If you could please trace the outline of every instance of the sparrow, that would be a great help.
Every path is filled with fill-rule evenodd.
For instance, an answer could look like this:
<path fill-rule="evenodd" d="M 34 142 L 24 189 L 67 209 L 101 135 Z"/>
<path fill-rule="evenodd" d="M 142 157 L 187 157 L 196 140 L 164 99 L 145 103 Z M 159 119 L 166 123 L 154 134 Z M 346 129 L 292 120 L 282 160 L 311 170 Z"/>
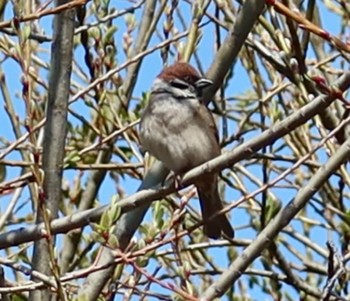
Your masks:
<path fill-rule="evenodd" d="M 139 134 L 142 150 L 147 151 L 178 176 L 201 164 L 221 154 L 217 129 L 213 116 L 208 109 L 201 101 L 202 92 L 204 88 L 212 85 L 212 81 L 201 76 L 195 68 L 185 62 L 179 62 L 164 68 L 154 81 L 150 93 L 149 101 L 141 117 Z M 194 182 L 199 197 L 202 216 L 204 221 L 203 230 L 206 236 L 213 239 L 217 239 L 223 236 L 234 238 L 234 231 L 225 214 L 212 216 L 224 208 L 218 190 L 218 172 L 213 172 L 201 176 Z"/>

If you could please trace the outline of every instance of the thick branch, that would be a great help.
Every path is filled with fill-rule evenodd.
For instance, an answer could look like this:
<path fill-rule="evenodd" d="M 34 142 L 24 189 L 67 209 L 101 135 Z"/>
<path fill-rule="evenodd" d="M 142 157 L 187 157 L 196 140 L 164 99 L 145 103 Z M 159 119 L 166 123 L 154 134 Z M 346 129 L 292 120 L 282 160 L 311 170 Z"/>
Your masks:
<path fill-rule="evenodd" d="M 45 214 L 56 219 L 58 212 L 58 206 L 61 199 L 61 184 L 65 142 L 66 135 L 67 113 L 70 85 L 74 28 L 74 10 L 70 9 L 62 12 L 55 16 L 54 39 L 52 47 L 51 70 L 49 84 L 47 114 L 47 120 L 44 131 L 43 154 L 43 169 L 44 173 L 43 186 L 43 192 L 39 196 L 39 209 L 37 212 L 37 223 L 41 223 L 45 218 Z M 34 246 L 33 255 L 33 263 L 32 268 L 44 274 L 49 275 L 53 272 L 51 267 L 53 263 L 50 259 L 50 243 L 54 244 L 53 240 L 42 239 L 37 241 Z M 50 300 L 50 294 L 48 289 L 44 291 L 35 291 L 31 292 L 29 300 Z M 67 3 L 67 1 L 56 1 L 57 6 Z M 39 194 L 41 189 L 39 182 Z"/>
<path fill-rule="evenodd" d="M 319 168 L 316 174 L 312 177 L 307 185 L 299 191 L 294 200 L 287 204 L 264 229 L 259 235 L 232 264 L 229 269 L 222 274 L 218 281 L 212 284 L 203 294 L 200 300 L 212 300 L 223 295 L 244 272 L 261 253 L 280 232 L 296 215 L 307 203 L 312 197 L 324 184 L 334 172 L 338 170 L 341 165 L 348 161 L 350 149 L 350 138 L 348 138 L 344 144 L 340 147 L 327 163 Z"/>

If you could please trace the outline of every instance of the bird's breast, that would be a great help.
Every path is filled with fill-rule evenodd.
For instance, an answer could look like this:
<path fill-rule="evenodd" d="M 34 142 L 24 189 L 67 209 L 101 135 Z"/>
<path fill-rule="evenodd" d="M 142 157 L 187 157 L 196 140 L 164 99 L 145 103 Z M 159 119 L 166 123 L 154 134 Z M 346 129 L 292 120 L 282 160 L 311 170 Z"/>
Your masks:
<path fill-rule="evenodd" d="M 215 136 L 204 121 L 198 115 L 198 107 L 201 105 L 198 100 L 194 98 L 177 100 L 165 95 L 156 95 L 150 98 L 150 102 L 141 119 L 140 133 L 140 137 L 143 148 L 156 158 L 161 161 L 171 170 L 178 172 L 184 172 L 215 157 L 220 153 Z"/>

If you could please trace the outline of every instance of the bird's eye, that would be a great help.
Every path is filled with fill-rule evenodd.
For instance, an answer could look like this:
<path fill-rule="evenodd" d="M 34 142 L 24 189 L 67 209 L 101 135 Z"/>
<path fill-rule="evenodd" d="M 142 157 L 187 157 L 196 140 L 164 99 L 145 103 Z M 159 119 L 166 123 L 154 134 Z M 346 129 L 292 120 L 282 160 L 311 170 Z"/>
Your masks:
<path fill-rule="evenodd" d="M 171 83 L 172 86 L 179 89 L 187 89 L 189 88 L 189 84 L 187 84 L 187 83 L 183 81 L 178 79 L 174 79 Z"/>

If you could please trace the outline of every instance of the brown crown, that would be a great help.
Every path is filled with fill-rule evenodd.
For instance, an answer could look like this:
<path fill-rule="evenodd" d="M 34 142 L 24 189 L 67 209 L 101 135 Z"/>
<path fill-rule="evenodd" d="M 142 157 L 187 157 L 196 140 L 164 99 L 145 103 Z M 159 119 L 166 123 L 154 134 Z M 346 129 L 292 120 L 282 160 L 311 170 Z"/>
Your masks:
<path fill-rule="evenodd" d="M 193 67 L 187 63 L 182 62 L 178 62 L 165 68 L 163 70 L 158 76 L 160 78 L 166 80 L 171 80 L 175 78 L 178 78 L 184 81 L 193 85 L 196 81 L 198 81 L 201 77 L 197 70 Z"/>

